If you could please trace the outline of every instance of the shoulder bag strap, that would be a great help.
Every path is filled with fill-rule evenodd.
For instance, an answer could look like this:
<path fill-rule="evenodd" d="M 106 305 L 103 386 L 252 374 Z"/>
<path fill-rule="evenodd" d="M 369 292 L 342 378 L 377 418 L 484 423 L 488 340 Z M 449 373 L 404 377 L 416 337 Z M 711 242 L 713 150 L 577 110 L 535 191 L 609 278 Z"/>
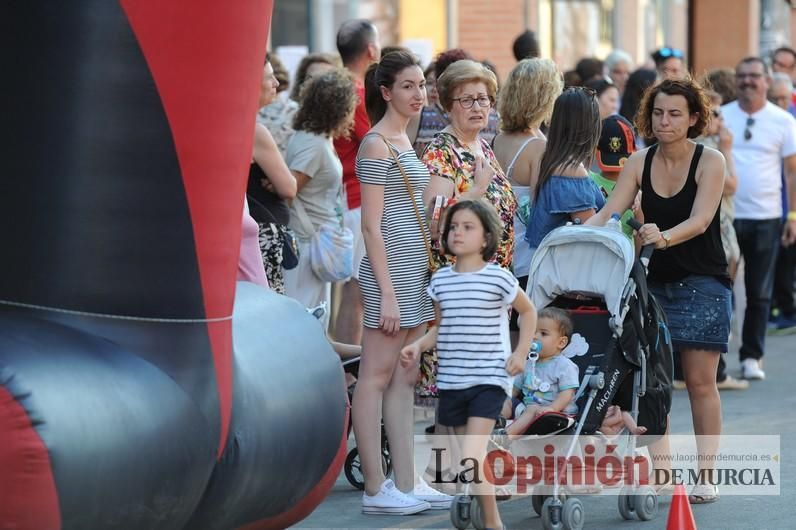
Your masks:
<path fill-rule="evenodd" d="M 298 198 L 294 198 L 292 202 L 293 209 L 297 221 L 301 227 L 301 229 L 312 237 L 316 232 L 316 231 L 303 206 Z"/>
<path fill-rule="evenodd" d="M 415 200 L 413 187 L 403 167 L 399 160 L 394 148 L 387 139 L 387 138 L 379 134 L 392 156 L 402 176 L 420 229 L 427 252 L 429 263 L 429 267 L 433 269 L 433 256 L 429 239 L 426 232 L 420 213 Z"/>

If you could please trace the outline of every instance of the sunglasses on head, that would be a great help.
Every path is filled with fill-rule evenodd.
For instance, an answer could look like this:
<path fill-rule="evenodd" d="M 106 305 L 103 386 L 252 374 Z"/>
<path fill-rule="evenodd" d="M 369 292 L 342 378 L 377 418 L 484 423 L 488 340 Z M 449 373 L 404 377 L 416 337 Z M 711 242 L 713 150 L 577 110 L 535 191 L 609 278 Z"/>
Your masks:
<path fill-rule="evenodd" d="M 744 131 L 744 139 L 745 141 L 749 141 L 752 137 L 752 133 L 751 128 L 755 123 L 755 121 L 752 117 L 748 117 L 746 123 L 746 127 Z"/>
<path fill-rule="evenodd" d="M 665 58 L 673 57 L 676 58 L 683 58 L 684 56 L 683 52 L 679 49 L 667 47 L 662 47 L 664 48 L 659 49 L 657 53 L 660 57 Z"/>
<path fill-rule="evenodd" d="M 596 90 L 589 87 L 579 86 L 569 86 L 563 91 L 566 92 L 570 91 L 572 92 L 577 91 L 582 92 L 588 96 L 592 97 L 596 97 Z"/>

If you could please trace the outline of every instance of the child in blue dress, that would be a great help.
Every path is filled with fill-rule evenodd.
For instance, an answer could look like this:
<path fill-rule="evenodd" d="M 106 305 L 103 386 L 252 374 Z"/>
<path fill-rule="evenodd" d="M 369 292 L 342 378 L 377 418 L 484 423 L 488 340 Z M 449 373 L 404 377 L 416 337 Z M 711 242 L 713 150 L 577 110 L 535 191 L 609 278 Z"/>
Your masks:
<path fill-rule="evenodd" d="M 592 90 L 581 87 L 569 87 L 559 96 L 555 103 L 545 150 L 540 165 L 539 176 L 534 193 L 534 198 L 525 238 L 533 253 L 548 233 L 570 221 L 584 221 L 596 213 L 605 203 L 605 197 L 589 176 L 587 169 L 600 137 L 601 127 L 598 103 Z"/>

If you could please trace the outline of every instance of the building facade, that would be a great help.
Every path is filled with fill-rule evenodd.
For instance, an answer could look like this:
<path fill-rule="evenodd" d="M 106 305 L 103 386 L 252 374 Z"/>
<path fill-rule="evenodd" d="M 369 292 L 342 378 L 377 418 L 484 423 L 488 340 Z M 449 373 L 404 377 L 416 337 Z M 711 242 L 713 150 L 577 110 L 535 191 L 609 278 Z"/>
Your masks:
<path fill-rule="evenodd" d="M 425 65 L 436 53 L 451 47 L 464 47 L 477 58 L 491 60 L 503 77 L 515 63 L 511 50 L 513 39 L 528 27 L 537 33 L 543 57 L 553 57 L 563 70 L 572 68 L 579 58 L 589 56 L 603 58 L 613 48 L 623 49 L 633 57 L 637 66 L 650 63 L 650 52 L 664 45 L 683 49 L 696 75 L 707 69 L 722 66 L 732 66 L 743 56 L 765 53 L 789 41 L 796 22 L 794 0 L 438 0 L 292 0 L 275 2 L 271 43 L 272 50 L 296 45 L 285 53 L 298 56 L 307 51 L 334 51 L 336 29 L 342 21 L 352 18 L 369 18 L 380 28 L 382 45 L 401 44 L 417 52 Z"/>

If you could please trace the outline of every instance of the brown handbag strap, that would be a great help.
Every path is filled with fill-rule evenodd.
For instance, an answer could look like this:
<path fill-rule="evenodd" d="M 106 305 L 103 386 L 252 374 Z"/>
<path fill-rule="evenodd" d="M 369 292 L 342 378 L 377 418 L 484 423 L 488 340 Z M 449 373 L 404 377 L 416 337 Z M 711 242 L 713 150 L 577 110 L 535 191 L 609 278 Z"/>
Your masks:
<path fill-rule="evenodd" d="M 402 165 L 399 160 L 394 148 L 387 139 L 387 138 L 380 134 L 374 133 L 379 135 L 384 142 L 392 156 L 402 176 L 420 229 L 428 256 L 429 263 L 429 267 L 433 268 L 434 264 L 433 255 L 429 238 L 425 231 L 423 221 L 420 212 L 416 203 L 413 187 Z"/>

